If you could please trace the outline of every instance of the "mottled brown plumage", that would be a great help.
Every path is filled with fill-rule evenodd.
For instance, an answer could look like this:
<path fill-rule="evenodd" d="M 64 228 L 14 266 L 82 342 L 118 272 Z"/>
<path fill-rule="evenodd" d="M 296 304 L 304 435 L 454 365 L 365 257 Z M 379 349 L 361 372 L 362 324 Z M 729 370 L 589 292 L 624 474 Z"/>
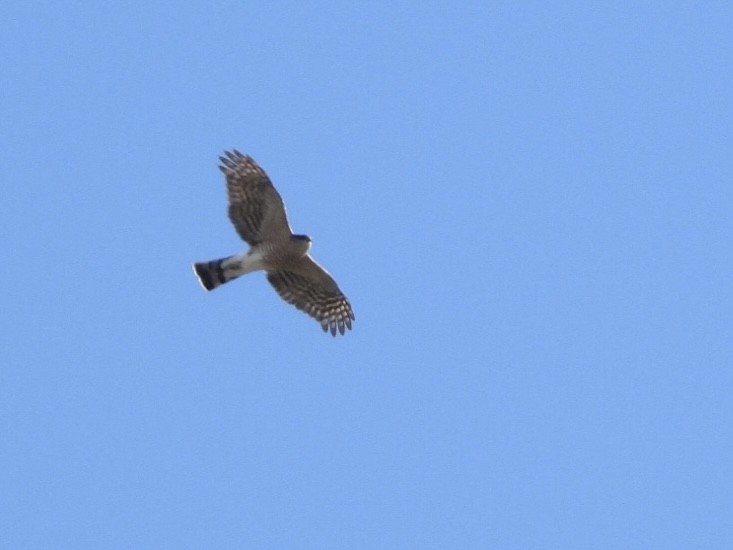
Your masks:
<path fill-rule="evenodd" d="M 220 159 L 222 163 L 219 168 L 225 175 L 229 202 L 228 215 L 237 232 L 243 240 L 253 247 L 265 240 L 288 240 L 292 234 L 286 215 L 284 203 L 265 172 L 253 159 L 234 150 L 233 152 L 226 152 Z"/>
<path fill-rule="evenodd" d="M 351 305 L 334 280 L 308 253 L 311 243 L 310 237 L 293 234 L 288 223 L 284 203 L 267 175 L 252 158 L 235 150 L 222 156 L 220 169 L 225 175 L 229 202 L 228 215 L 241 238 L 251 246 L 250 250 L 245 254 L 208 262 L 194 263 L 194 270 L 204 288 L 210 290 L 241 275 L 258 270 L 266 271 L 268 280 L 282 298 L 320 323 L 324 331 L 329 331 L 335 336 L 337 332 L 344 334 L 346 329 L 351 329 L 355 318 Z"/>

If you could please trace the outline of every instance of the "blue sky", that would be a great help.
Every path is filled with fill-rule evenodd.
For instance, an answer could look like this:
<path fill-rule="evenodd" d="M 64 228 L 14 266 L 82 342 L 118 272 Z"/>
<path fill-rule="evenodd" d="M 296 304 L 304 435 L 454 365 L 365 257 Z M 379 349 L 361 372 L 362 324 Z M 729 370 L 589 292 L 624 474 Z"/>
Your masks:
<path fill-rule="evenodd" d="M 733 354 L 732 350 L 733 118 L 733 9 L 728 2 L 371 2 L 224 2 L 70 3 L 9 1 L 0 8 L 0 155 L 4 184 L 0 226 L 4 253 L 0 385 L 0 546 L 7 548 L 564 548 L 733 548 Z M 307 317 L 279 300 L 260 272 L 205 294 L 189 264 L 245 250 L 229 223 L 217 156 L 232 146 L 252 155 L 269 173 L 288 205 L 292 229 L 313 236 L 313 256 L 330 270 L 352 302 L 357 318 L 353 331 L 334 340 Z"/>

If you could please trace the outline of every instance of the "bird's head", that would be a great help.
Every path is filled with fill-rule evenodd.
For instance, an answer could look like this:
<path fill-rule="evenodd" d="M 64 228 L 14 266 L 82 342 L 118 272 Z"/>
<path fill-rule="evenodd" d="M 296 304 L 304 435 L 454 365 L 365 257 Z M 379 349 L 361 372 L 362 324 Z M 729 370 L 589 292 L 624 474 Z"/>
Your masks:
<path fill-rule="evenodd" d="M 307 254 L 311 247 L 312 241 L 310 237 L 306 235 L 292 235 L 291 239 L 293 242 L 298 244 L 298 248 L 302 253 L 303 255 Z"/>

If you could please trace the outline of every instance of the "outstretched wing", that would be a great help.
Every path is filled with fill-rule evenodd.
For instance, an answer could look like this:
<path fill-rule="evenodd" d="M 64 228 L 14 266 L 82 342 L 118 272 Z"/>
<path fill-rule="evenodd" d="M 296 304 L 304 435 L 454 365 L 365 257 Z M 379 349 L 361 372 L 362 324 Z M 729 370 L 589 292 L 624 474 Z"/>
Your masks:
<path fill-rule="evenodd" d="M 220 157 L 222 165 L 218 168 L 225 174 L 229 202 L 228 215 L 237 232 L 244 241 L 252 246 L 263 241 L 286 239 L 291 235 L 284 204 L 279 194 L 262 168 L 249 156 L 234 150 Z"/>
<path fill-rule="evenodd" d="M 304 312 L 319 322 L 324 332 L 329 330 L 334 337 L 337 330 L 343 335 L 346 328 L 351 329 L 355 317 L 348 299 L 341 291 L 332 277 L 307 254 L 298 262 L 285 269 L 267 273 L 267 279 L 283 300 Z"/>

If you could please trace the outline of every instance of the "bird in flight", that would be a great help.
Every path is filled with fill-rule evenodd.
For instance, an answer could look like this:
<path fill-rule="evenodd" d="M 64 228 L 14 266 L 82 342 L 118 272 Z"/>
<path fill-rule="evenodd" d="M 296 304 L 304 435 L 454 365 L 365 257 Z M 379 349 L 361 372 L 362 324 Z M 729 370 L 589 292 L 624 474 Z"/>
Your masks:
<path fill-rule="evenodd" d="M 234 150 L 220 157 L 220 169 L 225 175 L 229 205 L 228 216 L 238 234 L 251 248 L 245 253 L 211 261 L 193 263 L 193 269 L 203 288 L 209 291 L 244 274 L 264 270 L 268 280 L 282 299 L 319 322 L 324 332 L 330 331 L 333 336 L 338 332 L 343 335 L 346 329 L 351 329 L 355 316 L 348 300 L 329 273 L 308 254 L 312 243 L 310 236 L 293 234 L 286 217 L 286 211 L 283 201 L 264 170 L 249 156 Z"/>

